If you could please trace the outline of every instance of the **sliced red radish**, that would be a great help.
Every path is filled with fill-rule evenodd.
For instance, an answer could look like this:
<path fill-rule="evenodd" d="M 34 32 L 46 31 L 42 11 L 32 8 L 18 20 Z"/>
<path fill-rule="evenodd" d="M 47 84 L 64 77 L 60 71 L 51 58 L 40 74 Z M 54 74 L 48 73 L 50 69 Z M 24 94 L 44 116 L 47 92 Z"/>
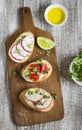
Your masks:
<path fill-rule="evenodd" d="M 34 38 L 30 39 L 31 38 L 27 35 L 22 41 L 21 44 L 22 48 L 27 52 L 31 53 L 33 49 L 34 43 Z"/>
<path fill-rule="evenodd" d="M 45 109 L 49 107 L 52 101 L 52 98 L 51 97 L 47 99 L 43 99 L 43 97 L 40 101 L 41 103 L 36 105 L 37 108 L 41 109 Z"/>
<path fill-rule="evenodd" d="M 23 60 L 24 57 L 20 56 L 16 51 L 16 44 L 13 44 L 10 49 L 10 54 L 13 59 L 13 60 L 18 61 Z"/>
<path fill-rule="evenodd" d="M 16 49 L 20 50 L 20 55 L 19 53 L 20 56 L 24 57 L 28 56 L 28 52 L 23 49 L 21 45 L 23 39 L 21 39 L 19 44 L 16 44 Z"/>
<path fill-rule="evenodd" d="M 40 90 L 37 94 L 36 92 L 32 90 L 28 90 L 28 91 L 25 96 L 26 96 L 26 98 L 30 101 L 34 103 L 40 101 L 42 99 L 43 95 L 40 95 Z M 29 94 L 29 91 L 32 91 L 33 93 L 34 94 Z"/>

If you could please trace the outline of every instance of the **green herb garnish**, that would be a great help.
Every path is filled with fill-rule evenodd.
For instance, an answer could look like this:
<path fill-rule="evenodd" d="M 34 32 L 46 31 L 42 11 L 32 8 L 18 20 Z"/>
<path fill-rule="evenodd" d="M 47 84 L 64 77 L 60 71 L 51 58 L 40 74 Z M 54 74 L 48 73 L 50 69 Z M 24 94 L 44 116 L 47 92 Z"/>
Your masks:
<path fill-rule="evenodd" d="M 41 59 L 37 61 L 38 65 L 42 65 L 43 64 L 42 59 Z"/>
<path fill-rule="evenodd" d="M 34 94 L 35 93 L 31 90 L 29 90 L 28 93 L 30 95 Z"/>
<path fill-rule="evenodd" d="M 35 94 L 39 93 L 38 92 L 38 90 L 35 90 Z"/>
<path fill-rule="evenodd" d="M 17 75 L 17 71 L 14 70 L 12 73 L 12 75 L 16 76 Z"/>
<path fill-rule="evenodd" d="M 32 44 L 28 44 L 27 46 L 30 50 L 32 45 Z"/>
<path fill-rule="evenodd" d="M 47 95 L 43 95 L 43 98 L 49 98 L 51 97 Z"/>
<path fill-rule="evenodd" d="M 18 49 L 16 49 L 15 52 L 16 53 L 20 54 L 20 50 Z"/>
<path fill-rule="evenodd" d="M 73 80 L 73 78 L 76 79 L 78 81 L 82 82 L 82 53 L 78 55 L 74 58 L 74 59 L 69 67 L 70 75 Z"/>
<path fill-rule="evenodd" d="M 21 40 L 22 39 L 20 39 L 15 42 L 18 44 L 19 44 Z"/>
<path fill-rule="evenodd" d="M 43 105 L 43 103 L 39 101 L 35 103 L 34 102 L 34 106 L 41 105 Z"/>
<path fill-rule="evenodd" d="M 37 106 L 37 103 L 34 103 L 34 106 Z"/>
<path fill-rule="evenodd" d="M 48 74 L 48 71 L 47 70 L 42 73 L 44 74 Z"/>
<path fill-rule="evenodd" d="M 50 54 L 50 50 L 46 50 L 48 51 L 45 51 L 45 56 L 47 56 L 47 58 Z"/>
<path fill-rule="evenodd" d="M 41 91 L 39 94 L 42 95 Z"/>
<path fill-rule="evenodd" d="M 25 35 L 23 35 L 22 38 L 23 39 L 27 36 Z"/>
<path fill-rule="evenodd" d="M 51 94 L 54 99 L 58 99 L 59 98 L 57 94 Z"/>
<path fill-rule="evenodd" d="M 37 72 L 37 70 L 38 72 L 37 67 L 33 67 L 32 71 L 35 72 Z"/>
<path fill-rule="evenodd" d="M 24 72 L 25 76 L 29 76 L 30 75 L 30 71 L 28 70 Z"/>

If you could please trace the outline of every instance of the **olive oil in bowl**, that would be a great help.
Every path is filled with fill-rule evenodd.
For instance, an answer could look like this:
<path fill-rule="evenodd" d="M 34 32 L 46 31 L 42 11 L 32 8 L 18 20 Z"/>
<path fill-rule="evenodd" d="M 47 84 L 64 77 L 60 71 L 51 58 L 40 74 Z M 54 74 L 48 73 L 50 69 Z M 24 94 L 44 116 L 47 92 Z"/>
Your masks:
<path fill-rule="evenodd" d="M 55 5 L 50 5 L 45 11 L 45 18 L 46 20 L 49 24 L 57 26 L 62 25 L 65 23 L 68 17 L 68 14 L 66 9 L 64 9 L 66 8 L 61 5 L 57 5 L 59 4 Z"/>

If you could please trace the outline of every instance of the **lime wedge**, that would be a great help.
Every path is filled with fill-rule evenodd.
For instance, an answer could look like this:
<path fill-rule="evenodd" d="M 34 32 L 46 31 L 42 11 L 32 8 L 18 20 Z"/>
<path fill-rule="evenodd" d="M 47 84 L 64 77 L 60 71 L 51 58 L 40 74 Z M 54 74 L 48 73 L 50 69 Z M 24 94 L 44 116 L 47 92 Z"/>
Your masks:
<path fill-rule="evenodd" d="M 47 38 L 43 37 L 38 37 L 37 39 L 37 43 L 39 46 L 41 48 L 45 50 L 49 50 L 53 48 L 55 46 L 55 42 Z"/>

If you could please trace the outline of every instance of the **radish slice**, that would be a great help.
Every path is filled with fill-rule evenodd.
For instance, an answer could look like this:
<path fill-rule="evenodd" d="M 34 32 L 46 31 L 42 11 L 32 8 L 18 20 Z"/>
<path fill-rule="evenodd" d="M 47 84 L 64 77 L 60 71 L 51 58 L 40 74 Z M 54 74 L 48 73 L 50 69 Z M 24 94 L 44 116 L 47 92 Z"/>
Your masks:
<path fill-rule="evenodd" d="M 41 104 L 42 105 L 38 104 L 35 106 L 40 109 L 44 109 L 48 108 L 52 101 L 52 100 L 51 96 L 49 99 L 43 99 L 43 98 L 40 100 Z"/>
<path fill-rule="evenodd" d="M 48 108 L 52 101 L 52 98 L 48 92 L 44 91 L 43 90 L 43 95 L 42 99 L 38 102 L 37 103 L 36 107 L 40 109 L 44 109 Z M 49 96 L 49 98 L 44 98 L 44 95 Z"/>
<path fill-rule="evenodd" d="M 35 42 L 34 35 L 30 32 L 25 32 L 19 35 L 19 36 L 10 47 L 8 53 L 10 57 L 13 61 L 18 63 L 22 63 L 29 59 L 33 51 L 34 45 L 34 40 Z"/>
<path fill-rule="evenodd" d="M 10 52 L 9 52 L 14 61 L 17 61 L 15 62 L 22 60 L 23 60 L 24 57 L 20 56 L 16 51 L 16 44 L 13 44 L 10 49 Z"/>
<path fill-rule="evenodd" d="M 28 100 L 33 103 L 33 106 L 34 104 L 37 108 L 41 109 L 45 109 L 48 108 L 52 101 L 52 98 L 48 92 L 44 91 L 41 89 L 40 88 L 36 94 L 36 91 L 38 90 L 29 89 L 26 94 L 27 95 L 25 95 Z M 49 98 L 45 98 L 44 95 L 49 96 Z"/>
<path fill-rule="evenodd" d="M 28 34 L 22 41 L 21 44 L 22 48 L 27 52 L 31 53 L 33 49 L 34 43 L 34 38 L 29 36 Z"/>
<path fill-rule="evenodd" d="M 20 56 L 24 57 L 28 56 L 28 52 L 27 52 L 23 49 L 21 45 L 22 41 L 22 38 L 20 42 L 20 43 L 16 45 L 16 49 L 20 50 L 20 54 L 18 55 L 22 55 Z"/>
<path fill-rule="evenodd" d="M 27 95 L 25 95 L 28 100 L 32 102 L 37 102 L 41 100 L 43 96 L 44 95 L 40 95 L 41 92 L 42 94 L 42 91 L 38 91 L 36 94 L 35 90 L 30 89 L 26 94 Z M 32 91 L 33 93 L 34 94 L 29 94 L 29 91 Z"/>

